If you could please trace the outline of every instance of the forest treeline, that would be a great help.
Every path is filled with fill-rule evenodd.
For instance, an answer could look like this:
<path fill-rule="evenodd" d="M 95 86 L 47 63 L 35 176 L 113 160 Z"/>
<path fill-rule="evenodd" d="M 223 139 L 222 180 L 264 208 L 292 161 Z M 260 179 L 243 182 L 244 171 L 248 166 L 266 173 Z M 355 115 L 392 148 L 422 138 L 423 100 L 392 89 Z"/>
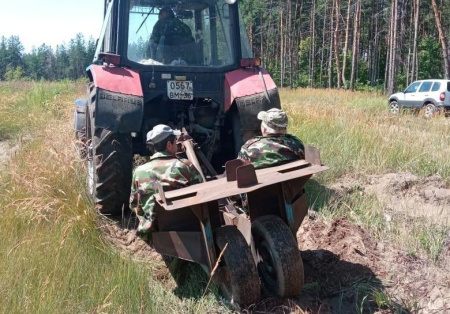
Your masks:
<path fill-rule="evenodd" d="M 3 35 L 0 39 L 0 80 L 13 80 L 25 78 L 36 80 L 44 79 L 48 80 L 77 79 L 86 76 L 86 68 L 92 61 L 95 50 L 95 41 L 91 38 L 87 41 L 82 34 L 77 34 L 75 38 L 71 39 L 68 44 L 58 44 L 55 51 L 51 46 L 43 44 L 27 53 L 24 52 L 24 48 L 18 36 L 12 36 L 6 39 Z"/>
<path fill-rule="evenodd" d="M 240 0 L 241 10 L 255 55 L 262 57 L 265 66 L 280 87 L 320 87 L 357 89 L 374 88 L 391 93 L 417 79 L 436 78 L 449 78 L 450 68 L 448 41 L 450 37 L 450 6 L 447 0 Z M 28 53 L 24 53 L 22 44 L 17 36 L 0 38 L 0 80 L 8 80 L 23 77 L 38 79 L 56 80 L 66 78 L 75 79 L 85 76 L 85 68 L 92 60 L 95 49 L 95 39 L 85 40 L 80 33 L 66 45 L 58 45 L 56 51 L 44 44 Z"/>
<path fill-rule="evenodd" d="M 242 0 L 241 10 L 249 32 L 252 46 L 256 54 L 262 57 L 265 65 L 280 86 L 296 87 L 301 86 L 339 88 L 358 88 L 373 87 L 392 92 L 418 79 L 449 77 L 450 68 L 449 64 L 448 39 L 450 35 L 450 0 Z"/>

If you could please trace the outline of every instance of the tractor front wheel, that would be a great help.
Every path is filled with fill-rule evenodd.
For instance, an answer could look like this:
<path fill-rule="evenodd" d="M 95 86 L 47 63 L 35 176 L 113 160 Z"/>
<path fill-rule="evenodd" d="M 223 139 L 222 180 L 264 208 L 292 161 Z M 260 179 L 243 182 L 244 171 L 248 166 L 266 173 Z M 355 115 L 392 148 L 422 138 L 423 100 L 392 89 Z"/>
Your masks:
<path fill-rule="evenodd" d="M 257 265 L 259 274 L 263 285 L 268 292 L 283 297 L 294 297 L 300 293 L 304 283 L 304 276 L 303 265 L 299 250 L 295 239 L 288 226 L 280 217 L 272 215 L 267 215 L 259 218 L 254 221 L 252 225 L 252 233 L 258 261 Z"/>

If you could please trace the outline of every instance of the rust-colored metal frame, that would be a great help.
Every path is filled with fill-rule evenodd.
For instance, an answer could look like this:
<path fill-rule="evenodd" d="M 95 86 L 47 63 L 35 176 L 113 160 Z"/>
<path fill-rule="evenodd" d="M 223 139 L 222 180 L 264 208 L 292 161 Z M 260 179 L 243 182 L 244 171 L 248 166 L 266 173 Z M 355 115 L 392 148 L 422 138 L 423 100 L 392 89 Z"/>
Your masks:
<path fill-rule="evenodd" d="M 224 225 L 235 225 L 243 235 L 250 246 L 252 241 L 251 230 L 251 223 L 259 217 L 266 215 L 275 215 L 281 217 L 287 224 L 294 236 L 300 226 L 307 212 L 306 196 L 304 192 L 304 186 L 311 176 L 329 168 L 320 164 L 320 159 L 317 149 L 308 146 L 305 151 L 306 159 L 285 164 L 280 166 L 257 170 L 251 165 L 238 160 L 229 161 L 226 165 L 226 177 L 185 188 L 164 193 L 161 188 L 160 193 L 155 195 L 155 204 L 158 230 L 152 233 L 153 241 L 156 250 L 160 253 L 199 263 L 211 271 L 215 264 L 218 253 L 214 242 L 214 230 Z M 239 213 L 230 205 L 226 205 L 219 208 L 219 200 L 246 193 L 248 214 Z"/>

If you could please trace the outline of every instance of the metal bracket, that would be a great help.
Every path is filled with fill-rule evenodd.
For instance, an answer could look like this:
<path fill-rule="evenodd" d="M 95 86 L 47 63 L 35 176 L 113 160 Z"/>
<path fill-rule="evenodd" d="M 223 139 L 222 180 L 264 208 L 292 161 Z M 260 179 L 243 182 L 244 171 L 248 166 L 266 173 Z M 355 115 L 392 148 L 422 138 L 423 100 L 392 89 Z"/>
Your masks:
<path fill-rule="evenodd" d="M 316 147 L 310 146 L 306 146 L 305 149 L 305 160 L 311 164 L 312 165 L 321 165 L 320 155 L 319 151 Z"/>
<path fill-rule="evenodd" d="M 248 187 L 254 185 L 258 184 L 258 182 L 254 166 L 251 164 L 247 164 L 249 165 L 244 165 L 237 168 L 236 170 L 237 184 L 238 188 Z"/>
<path fill-rule="evenodd" d="M 236 173 L 237 168 L 244 165 L 246 163 L 245 162 L 239 159 L 233 159 L 235 160 L 231 160 L 225 163 L 225 169 L 226 177 L 228 182 L 235 181 L 236 181 L 237 178 Z"/>

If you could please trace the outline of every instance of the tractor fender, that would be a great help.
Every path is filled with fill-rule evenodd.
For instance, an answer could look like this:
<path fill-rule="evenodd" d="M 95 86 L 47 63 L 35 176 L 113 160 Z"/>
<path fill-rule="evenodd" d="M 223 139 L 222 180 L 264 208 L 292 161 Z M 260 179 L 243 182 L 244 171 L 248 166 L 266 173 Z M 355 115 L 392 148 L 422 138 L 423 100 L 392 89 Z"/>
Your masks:
<path fill-rule="evenodd" d="M 239 69 L 225 74 L 224 110 L 226 113 L 235 102 L 239 113 L 242 133 L 244 140 L 247 138 L 260 132 L 260 122 L 257 118 L 258 112 L 267 110 L 271 108 L 281 108 L 280 99 L 277 86 L 266 70 L 262 68 L 253 68 L 249 69 Z"/>
<path fill-rule="evenodd" d="M 109 66 L 91 65 L 88 69 L 88 74 L 96 88 L 96 97 L 95 108 L 90 109 L 95 113 L 94 126 L 115 132 L 122 133 L 139 132 L 141 128 L 141 124 L 143 117 L 143 92 L 139 73 L 125 68 Z"/>
<path fill-rule="evenodd" d="M 77 99 L 74 101 L 76 108 L 74 115 L 74 130 L 80 133 L 85 126 L 86 122 L 86 113 L 87 103 L 88 103 L 87 99 Z"/>

